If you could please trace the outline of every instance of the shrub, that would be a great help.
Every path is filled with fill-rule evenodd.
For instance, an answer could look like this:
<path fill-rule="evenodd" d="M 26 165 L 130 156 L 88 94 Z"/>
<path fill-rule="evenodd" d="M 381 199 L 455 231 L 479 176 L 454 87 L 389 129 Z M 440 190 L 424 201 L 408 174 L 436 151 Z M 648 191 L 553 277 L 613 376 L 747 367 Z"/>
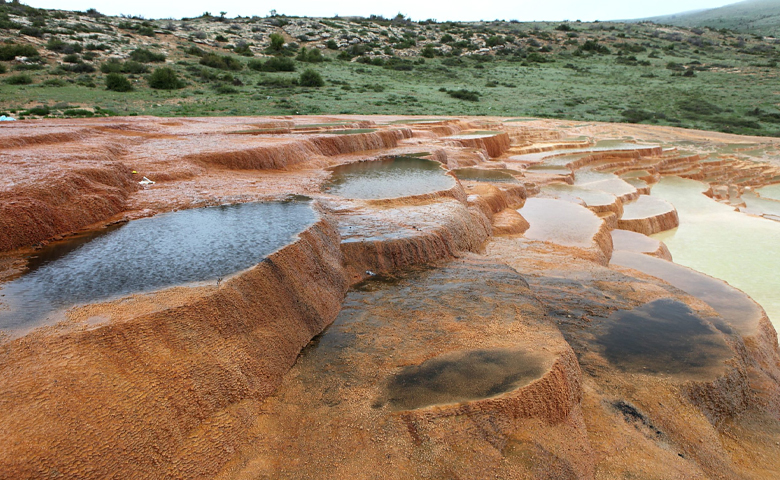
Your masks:
<path fill-rule="evenodd" d="M 84 109 L 68 109 L 63 111 L 63 115 L 73 117 L 79 117 L 77 116 L 86 117 L 90 117 L 94 116 L 94 112 Z"/>
<path fill-rule="evenodd" d="M 106 86 L 108 90 L 119 92 L 127 92 L 133 90 L 133 86 L 130 82 L 125 76 L 118 73 L 109 73 L 106 78 Z"/>
<path fill-rule="evenodd" d="M 183 88 L 185 84 L 178 77 L 174 70 L 168 67 L 162 67 L 154 70 L 154 72 L 149 76 L 148 81 L 151 88 L 169 90 Z"/>
<path fill-rule="evenodd" d="M 22 35 L 30 36 L 38 38 L 42 37 L 44 32 L 40 28 L 34 27 L 25 26 L 20 29 L 19 32 Z"/>
<path fill-rule="evenodd" d="M 51 112 L 48 106 L 40 106 L 38 107 L 34 107 L 27 110 L 24 114 L 27 115 L 45 116 L 50 114 Z"/>
<path fill-rule="evenodd" d="M 67 54 L 74 53 L 80 53 L 83 49 L 81 45 L 77 43 L 69 44 L 60 40 L 55 38 L 51 38 L 47 43 L 46 48 L 51 51 Z"/>
<path fill-rule="evenodd" d="M 131 61 L 127 61 L 123 63 L 117 60 L 113 59 L 100 65 L 100 69 L 102 73 L 116 73 L 139 74 L 148 73 L 148 67 L 142 63 Z"/>
<path fill-rule="evenodd" d="M 144 49 L 137 49 L 130 53 L 130 58 L 136 62 L 147 63 L 160 63 L 166 61 L 166 56 L 163 54 L 152 52 L 148 50 Z"/>
<path fill-rule="evenodd" d="M 7 73 L 7 68 L 5 64 L 0 63 L 0 74 L 4 74 Z"/>
<path fill-rule="evenodd" d="M 475 101 L 473 102 L 479 101 L 479 93 L 475 91 L 471 91 L 464 89 L 458 90 L 448 90 L 447 94 L 454 98 L 462 100 L 471 101 Z"/>
<path fill-rule="evenodd" d="M 609 48 L 603 45 L 600 45 L 597 41 L 591 40 L 587 40 L 578 50 L 580 51 L 596 53 L 606 55 L 610 54 L 611 52 Z"/>
<path fill-rule="evenodd" d="M 19 74 L 11 76 L 6 79 L 6 83 L 13 85 L 28 85 L 33 83 L 33 78 L 26 74 Z"/>
<path fill-rule="evenodd" d="M 228 39 L 222 35 L 220 34 L 219 34 L 215 37 L 215 41 L 223 43 L 228 41 Z"/>
<path fill-rule="evenodd" d="M 22 57 L 35 58 L 39 57 L 39 53 L 37 49 L 30 45 L 7 44 L 0 46 L 0 60 L 7 61 L 14 60 L 15 57 Z"/>
<path fill-rule="evenodd" d="M 258 86 L 279 87 L 283 88 L 292 87 L 298 85 L 298 79 L 290 78 L 273 76 L 273 77 L 264 78 L 258 81 Z"/>
<path fill-rule="evenodd" d="M 66 72 L 75 73 L 91 73 L 95 71 L 95 67 L 86 63 L 80 62 L 75 64 L 67 65 L 61 65 L 60 68 Z"/>
<path fill-rule="evenodd" d="M 81 62 L 81 58 L 78 54 L 72 53 L 74 54 L 68 54 L 63 57 L 63 61 L 67 63 L 77 63 Z"/>
<path fill-rule="evenodd" d="M 257 60 L 251 60 L 249 63 L 249 68 L 257 71 L 272 72 L 288 71 L 290 72 L 295 71 L 295 64 L 293 60 L 289 58 L 279 57 L 274 57 L 264 62 Z"/>
<path fill-rule="evenodd" d="M 434 58 L 437 52 L 436 51 L 433 44 L 428 44 L 422 49 L 421 50 L 421 55 L 426 58 Z"/>
<path fill-rule="evenodd" d="M 329 39 L 326 43 L 326 47 L 329 49 L 333 50 L 337 50 L 338 48 L 338 44 L 333 39 Z"/>
<path fill-rule="evenodd" d="M 306 87 L 322 87 L 325 83 L 323 79 L 320 74 L 316 70 L 308 69 L 301 73 L 299 80 L 299 85 Z"/>
<path fill-rule="evenodd" d="M 296 60 L 304 62 L 312 63 L 316 63 L 323 62 L 324 58 L 320 51 L 316 48 L 312 49 L 308 49 L 305 47 L 303 47 L 296 58 Z"/>
<path fill-rule="evenodd" d="M 269 47 L 271 51 L 281 52 L 284 44 L 284 40 L 283 36 L 277 33 L 273 33 L 269 36 L 270 40 L 270 45 Z"/>
<path fill-rule="evenodd" d="M 224 84 L 220 84 L 215 87 L 215 91 L 219 94 L 234 94 L 239 92 L 239 90 L 230 85 Z"/>
<path fill-rule="evenodd" d="M 225 70 L 239 71 L 243 69 L 244 65 L 241 61 L 232 57 L 226 55 L 222 56 L 211 53 L 208 53 L 202 57 L 199 63 L 203 65 L 218 69 Z"/>
<path fill-rule="evenodd" d="M 54 87 L 63 87 L 67 85 L 67 84 L 68 83 L 61 79 L 57 78 L 51 78 L 53 79 L 48 79 L 43 82 L 44 85 Z"/>
<path fill-rule="evenodd" d="M 489 47 L 493 47 L 495 46 L 502 45 L 506 42 L 505 41 L 502 37 L 493 35 L 486 40 L 486 45 Z"/>
<path fill-rule="evenodd" d="M 243 40 L 239 40 L 236 44 L 234 48 L 234 52 L 243 56 L 247 56 L 250 57 L 254 55 L 250 48 L 249 44 Z"/>

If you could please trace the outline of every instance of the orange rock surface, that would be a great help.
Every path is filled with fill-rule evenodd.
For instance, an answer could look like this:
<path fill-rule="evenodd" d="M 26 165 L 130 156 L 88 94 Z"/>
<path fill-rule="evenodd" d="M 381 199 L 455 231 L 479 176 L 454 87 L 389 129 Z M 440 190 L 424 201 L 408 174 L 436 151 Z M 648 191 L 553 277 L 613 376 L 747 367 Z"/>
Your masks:
<path fill-rule="evenodd" d="M 780 355 L 777 334 L 760 306 L 722 282 L 716 284 L 747 305 L 739 323 L 713 299 L 655 272 L 676 268 L 663 244 L 634 233 L 612 233 L 617 227 L 649 234 L 676 226 L 676 211 L 623 220 L 624 212 L 664 174 L 709 181 L 716 191 L 780 183 L 779 167 L 725 157 L 717 160 L 648 143 L 630 151 L 597 150 L 565 166 L 570 175 L 528 169 L 524 155 L 538 155 L 540 164 L 568 149 L 588 149 L 600 139 L 633 136 L 648 142 L 699 140 L 737 143 L 737 137 L 668 128 L 539 120 L 518 124 L 484 117 L 415 124 L 412 117 L 322 117 L 171 119 L 143 118 L 22 121 L 0 125 L 0 281 L 24 275 L 27 255 L 70 234 L 170 211 L 231 203 L 282 200 L 296 194 L 312 198 L 318 221 L 263 261 L 214 285 L 182 286 L 67 308 L 40 328 L 0 338 L 0 478 L 772 478 L 780 476 Z M 343 198 L 322 189 L 336 165 L 407 155 L 438 161 L 449 187 L 407 197 Z M 594 231 L 574 243 L 564 237 L 565 225 L 549 225 L 543 238 L 531 235 L 539 218 L 525 215 L 543 184 L 571 183 L 613 200 L 587 206 L 588 196 L 547 199 L 549 205 L 572 201 Z M 509 171 L 517 182 L 459 180 L 446 170 L 464 166 Z M 459 134 L 487 130 L 501 133 L 473 138 Z M 334 130 L 357 128 L 372 131 L 338 134 Z M 564 139 L 573 134 L 591 137 L 585 142 Z"/>

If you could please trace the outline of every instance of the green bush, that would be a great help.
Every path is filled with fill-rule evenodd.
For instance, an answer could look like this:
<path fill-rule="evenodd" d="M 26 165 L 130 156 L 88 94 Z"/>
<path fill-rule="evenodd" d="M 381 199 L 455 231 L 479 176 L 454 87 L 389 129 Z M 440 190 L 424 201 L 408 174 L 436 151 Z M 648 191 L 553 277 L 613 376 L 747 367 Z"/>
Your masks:
<path fill-rule="evenodd" d="M 100 69 L 102 73 L 115 73 L 138 74 L 148 73 L 148 67 L 141 63 L 133 61 L 120 62 L 120 61 L 113 59 L 100 65 Z"/>
<path fill-rule="evenodd" d="M 63 61 L 67 63 L 79 63 L 81 62 L 81 58 L 78 54 L 72 53 L 74 54 L 68 54 L 63 57 Z"/>
<path fill-rule="evenodd" d="M 51 112 L 48 106 L 40 106 L 38 107 L 34 107 L 29 109 L 25 112 L 22 114 L 27 115 L 45 116 L 50 114 Z"/>
<path fill-rule="evenodd" d="M 7 73 L 7 68 L 5 64 L 0 63 L 0 74 L 4 74 Z"/>
<path fill-rule="evenodd" d="M 108 90 L 119 92 L 127 92 L 133 90 L 133 86 L 127 78 L 119 73 L 109 73 L 106 78 L 106 86 Z"/>
<path fill-rule="evenodd" d="M 421 55 L 426 58 L 433 58 L 435 57 L 437 52 L 433 44 L 428 44 L 422 49 L 421 50 Z"/>
<path fill-rule="evenodd" d="M 597 41 L 592 40 L 588 40 L 577 50 L 584 52 L 599 53 L 597 54 L 607 55 L 611 53 L 610 49 L 607 47 L 598 43 Z"/>
<path fill-rule="evenodd" d="M 303 46 L 296 58 L 296 60 L 303 62 L 313 63 L 317 63 L 322 62 L 324 58 L 320 50 L 315 48 L 311 49 L 307 49 L 307 48 Z"/>
<path fill-rule="evenodd" d="M 39 57 L 39 53 L 37 49 L 31 45 L 8 44 L 0 46 L 0 60 L 5 61 L 14 60 L 15 57 L 22 57 L 35 58 Z"/>
<path fill-rule="evenodd" d="M 220 84 L 215 87 L 215 91 L 219 94 L 234 94 L 239 92 L 239 90 L 230 85 L 224 84 Z"/>
<path fill-rule="evenodd" d="M 479 101 L 480 94 L 475 91 L 471 91 L 464 89 L 458 90 L 448 90 L 447 94 L 454 98 L 462 100 L 471 101 L 475 101 L 473 102 Z"/>
<path fill-rule="evenodd" d="M 298 80 L 294 78 L 283 77 L 275 76 L 264 78 L 258 81 L 258 86 L 275 87 L 280 88 L 284 88 L 293 87 L 298 85 Z"/>
<path fill-rule="evenodd" d="M 323 79 L 320 74 L 316 70 L 308 69 L 301 73 L 298 84 L 305 87 L 322 87 L 325 83 Z"/>
<path fill-rule="evenodd" d="M 268 72 L 295 71 L 295 64 L 293 60 L 289 58 L 279 57 L 273 57 L 264 62 L 257 60 L 250 60 L 249 64 L 249 68 L 258 71 Z"/>
<path fill-rule="evenodd" d="M 270 38 L 270 47 L 269 45 L 270 50 L 277 52 L 281 52 L 284 44 L 284 40 L 283 36 L 277 33 L 272 33 L 269 38 Z"/>
<path fill-rule="evenodd" d="M 185 86 L 183 81 L 180 80 L 174 70 L 168 67 L 162 67 L 154 70 L 147 80 L 151 88 L 158 89 L 170 90 L 182 88 Z"/>
<path fill-rule="evenodd" d="M 6 79 L 6 83 L 13 85 L 28 85 L 33 83 L 33 80 L 31 76 L 26 74 L 19 74 L 11 76 Z"/>
<path fill-rule="evenodd" d="M 338 49 L 338 45 L 335 40 L 331 39 L 329 39 L 326 43 L 326 47 L 331 50 L 336 50 Z"/>
<path fill-rule="evenodd" d="M 67 82 L 61 79 L 57 78 L 51 78 L 53 79 L 48 79 L 43 82 L 44 85 L 52 87 L 63 87 L 67 85 Z"/>
<path fill-rule="evenodd" d="M 72 73 L 91 73 L 95 71 L 95 67 L 86 63 L 81 62 L 68 65 L 61 65 L 60 68 L 64 71 Z"/>
<path fill-rule="evenodd" d="M 50 38 L 46 46 L 47 49 L 54 52 L 66 54 L 75 53 L 81 53 L 83 49 L 79 43 L 74 43 L 70 44 L 56 38 Z"/>
<path fill-rule="evenodd" d="M 84 109 L 68 109 L 62 112 L 64 116 L 75 117 L 94 117 L 94 112 Z"/>
<path fill-rule="evenodd" d="M 148 50 L 144 49 L 137 49 L 130 53 L 130 58 L 136 62 L 145 63 L 160 63 L 166 61 L 166 56 L 163 54 L 152 52 Z"/>
<path fill-rule="evenodd" d="M 245 65 L 239 60 L 229 56 L 222 56 L 211 53 L 208 53 L 200 59 L 199 63 L 206 66 L 218 69 L 224 70 L 241 71 Z"/>
<path fill-rule="evenodd" d="M 496 36 L 495 35 L 490 37 L 486 40 L 486 45 L 489 47 L 494 47 L 499 45 L 503 45 L 505 42 L 504 37 Z"/>

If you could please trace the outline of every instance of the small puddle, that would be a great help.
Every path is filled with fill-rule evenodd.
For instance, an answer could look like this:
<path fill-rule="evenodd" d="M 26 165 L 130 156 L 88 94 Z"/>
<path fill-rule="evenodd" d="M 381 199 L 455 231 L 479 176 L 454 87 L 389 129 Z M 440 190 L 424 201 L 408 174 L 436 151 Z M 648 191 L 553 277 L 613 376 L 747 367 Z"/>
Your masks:
<path fill-rule="evenodd" d="M 671 299 L 659 299 L 632 310 L 615 312 L 605 322 L 606 333 L 596 337 L 595 343 L 603 348 L 602 355 L 612 364 L 625 371 L 636 373 L 661 374 L 701 377 L 717 376 L 723 369 L 724 361 L 734 356 L 721 334 L 706 321 L 698 316 L 684 303 Z"/>
<path fill-rule="evenodd" d="M 520 350 L 498 349 L 461 352 L 445 355 L 428 360 L 419 365 L 407 367 L 389 380 L 387 401 L 394 410 L 410 410 L 435 405 L 451 404 L 492 397 L 515 390 L 542 376 L 544 369 L 542 358 Z"/>
<path fill-rule="evenodd" d="M 521 183 L 512 175 L 504 170 L 469 168 L 459 168 L 451 171 L 461 180 L 494 183 Z"/>
<path fill-rule="evenodd" d="M 583 247 L 592 246 L 593 238 L 600 229 L 602 222 L 596 215 L 586 208 L 576 204 L 562 200 L 538 198 L 529 198 L 523 208 L 517 211 L 530 223 L 530 227 L 523 236 L 533 240 L 548 241 L 566 246 Z"/>
<path fill-rule="evenodd" d="M 292 241 L 296 235 L 313 223 L 317 217 L 309 202 L 292 201 L 243 204 L 186 210 L 133 221 L 111 230 L 52 244 L 30 262 L 31 268 L 20 277 L 0 286 L 0 330 L 22 331 L 43 324 L 46 316 L 59 309 L 77 304 L 90 303 L 132 293 L 153 291 L 162 288 L 194 282 L 211 281 L 230 275 L 255 265 L 268 255 Z"/>
<path fill-rule="evenodd" d="M 359 162 L 341 166 L 332 169 L 333 173 L 330 180 L 323 188 L 325 192 L 347 198 L 366 199 L 378 199 L 404 197 L 451 189 L 455 184 L 455 179 L 447 175 L 439 162 L 418 158 L 406 157 L 395 157 L 390 159 L 383 160 Z"/>

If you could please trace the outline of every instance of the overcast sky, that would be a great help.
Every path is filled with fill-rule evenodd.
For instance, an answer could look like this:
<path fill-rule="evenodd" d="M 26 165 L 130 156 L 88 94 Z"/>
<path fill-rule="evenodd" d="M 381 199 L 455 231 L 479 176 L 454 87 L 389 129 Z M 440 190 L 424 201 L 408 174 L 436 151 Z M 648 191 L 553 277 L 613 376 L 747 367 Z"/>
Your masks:
<path fill-rule="evenodd" d="M 167 0 L 133 0 L 126 2 L 111 0 L 21 0 L 26 4 L 40 8 L 76 10 L 84 11 L 92 7 L 107 15 L 138 15 L 147 18 L 172 18 L 195 17 L 207 11 L 217 16 L 220 11 L 226 11 L 228 17 L 243 16 L 267 16 L 272 9 L 284 15 L 322 17 L 359 15 L 366 16 L 373 14 L 392 17 L 401 12 L 414 20 L 434 19 L 441 21 L 451 20 L 458 21 L 504 19 L 502 20 L 538 21 L 581 20 L 585 21 L 640 18 L 722 6 L 731 3 L 736 0 L 658 0 L 647 2 L 619 0 L 593 1 L 571 0 L 493 0 L 471 1 L 455 0 L 443 1 L 403 0 L 371 2 L 364 0 L 298 0 L 276 1 L 238 0 Z"/>

